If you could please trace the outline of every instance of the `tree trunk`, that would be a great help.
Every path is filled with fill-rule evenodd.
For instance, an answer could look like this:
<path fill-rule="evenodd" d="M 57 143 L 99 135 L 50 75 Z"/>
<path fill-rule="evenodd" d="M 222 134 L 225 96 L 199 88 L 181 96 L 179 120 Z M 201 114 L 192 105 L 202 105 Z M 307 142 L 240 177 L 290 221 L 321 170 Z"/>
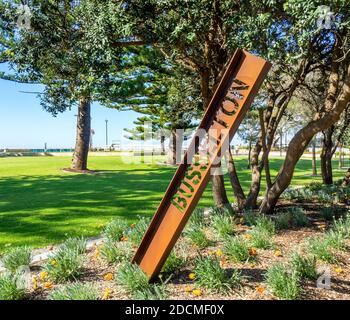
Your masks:
<path fill-rule="evenodd" d="M 271 189 L 267 193 L 260 207 L 260 212 L 266 214 L 271 214 L 273 211 L 282 192 L 289 186 L 294 172 L 295 166 L 313 137 L 319 132 L 327 129 L 339 120 L 341 114 L 345 109 L 349 103 L 350 99 L 350 64 L 347 69 L 346 79 L 341 92 L 336 99 L 332 109 L 327 109 L 327 112 L 322 114 L 322 118 L 318 113 L 313 121 L 309 122 L 305 127 L 298 131 L 291 141 L 289 145 L 284 163 Z M 332 85 L 332 79 L 330 75 L 330 88 Z"/>
<path fill-rule="evenodd" d="M 211 175 L 212 185 L 213 197 L 215 205 L 219 207 L 223 207 L 228 205 L 230 203 L 229 202 L 224 184 L 224 177 L 222 173 L 221 163 L 217 164 L 219 165 L 213 165 L 213 169 L 217 172 L 216 173 Z"/>
<path fill-rule="evenodd" d="M 252 142 L 250 139 L 249 143 L 248 158 L 248 162 L 247 169 L 251 169 L 251 156 L 252 146 Z"/>
<path fill-rule="evenodd" d="M 78 112 L 77 119 L 76 142 L 75 149 L 71 166 L 71 170 L 87 170 L 87 164 L 89 148 L 91 131 L 91 102 L 89 98 L 82 98 L 79 102 Z"/>
<path fill-rule="evenodd" d="M 181 129 L 178 129 L 174 128 L 171 130 L 171 134 L 169 142 L 169 150 L 168 152 L 167 163 L 173 165 L 179 164 L 181 160 L 181 156 L 183 140 L 183 134 L 181 133 Z"/>
<path fill-rule="evenodd" d="M 350 168 L 348 168 L 347 172 L 346 172 L 342 182 L 342 187 L 347 187 L 349 185 L 350 177 Z"/>
<path fill-rule="evenodd" d="M 332 139 L 334 130 L 334 126 L 331 126 L 330 128 L 326 130 L 323 134 L 324 138 L 323 139 L 323 146 L 321 156 L 321 171 L 322 175 L 323 183 L 327 185 L 333 184 L 332 163 L 332 155 L 333 143 Z"/>
<path fill-rule="evenodd" d="M 313 176 L 317 176 L 317 168 L 316 151 L 316 145 L 314 141 L 312 144 L 312 174 Z"/>
<path fill-rule="evenodd" d="M 163 135 L 162 134 L 160 138 L 161 148 L 161 155 L 165 155 L 165 136 Z"/>
<path fill-rule="evenodd" d="M 232 156 L 231 147 L 229 147 L 225 154 L 228 170 L 229 175 L 232 188 L 233 188 L 234 194 L 237 200 L 237 204 L 239 209 L 242 210 L 245 204 L 245 200 L 246 198 L 240 183 Z"/>

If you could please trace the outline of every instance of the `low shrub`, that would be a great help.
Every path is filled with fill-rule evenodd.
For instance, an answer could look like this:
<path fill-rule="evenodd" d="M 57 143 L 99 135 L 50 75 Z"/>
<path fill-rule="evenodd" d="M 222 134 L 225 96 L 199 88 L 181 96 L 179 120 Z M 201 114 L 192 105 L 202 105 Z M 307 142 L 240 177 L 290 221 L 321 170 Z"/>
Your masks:
<path fill-rule="evenodd" d="M 31 260 L 32 256 L 32 252 L 31 248 L 25 246 L 23 247 L 19 247 L 15 248 L 3 255 L 4 256 L 0 259 L 3 265 L 9 272 L 14 273 L 21 267 L 26 267 L 30 265 Z"/>
<path fill-rule="evenodd" d="M 119 241 L 125 236 L 128 229 L 128 225 L 124 219 L 118 218 L 114 219 L 108 223 L 104 229 L 103 234 L 106 238 L 112 241 Z"/>
<path fill-rule="evenodd" d="M 334 223 L 333 230 L 338 233 L 342 235 L 345 239 L 349 239 L 350 237 L 350 215 L 349 213 L 343 217 L 339 219 L 334 221 Z"/>
<path fill-rule="evenodd" d="M 345 240 L 345 238 L 342 233 L 336 232 L 333 230 L 329 230 L 331 231 L 327 231 L 324 235 L 324 240 L 323 240 L 328 247 L 333 249 L 342 250 L 346 250 L 347 246 Z"/>
<path fill-rule="evenodd" d="M 316 258 L 313 256 L 307 256 L 309 255 L 303 256 L 298 252 L 294 252 L 291 257 L 291 261 L 290 262 L 293 269 L 299 277 L 303 279 L 316 280 L 318 275 L 317 273 L 316 264 Z"/>
<path fill-rule="evenodd" d="M 328 221 L 332 221 L 334 218 L 334 211 L 332 207 L 325 207 L 321 208 L 320 212 L 320 216 L 324 219 Z"/>
<path fill-rule="evenodd" d="M 5 273 L 7 274 L 0 274 L 0 300 L 20 300 L 24 299 L 26 293 L 22 279 L 21 279 L 16 275 L 9 273 Z"/>
<path fill-rule="evenodd" d="M 276 233 L 276 226 L 274 221 L 268 217 L 264 215 L 260 215 L 262 216 L 258 216 L 255 221 L 255 226 L 254 228 L 260 231 L 268 234 L 272 236 L 273 235 Z"/>
<path fill-rule="evenodd" d="M 170 274 L 179 271 L 186 263 L 186 257 L 175 250 L 173 250 L 168 257 L 164 265 L 163 264 L 162 272 Z"/>
<path fill-rule="evenodd" d="M 230 213 L 226 212 L 222 212 L 222 213 L 214 215 L 211 218 L 211 227 L 219 239 L 221 239 L 228 235 L 232 235 L 234 232 L 234 222 L 233 217 Z"/>
<path fill-rule="evenodd" d="M 110 240 L 107 240 L 101 247 L 100 251 L 102 258 L 106 260 L 109 263 L 113 263 L 125 261 L 131 259 L 133 252 L 133 250 L 131 244 L 127 242 L 114 242 Z"/>
<path fill-rule="evenodd" d="M 50 258 L 48 263 L 44 267 L 44 271 L 48 272 L 48 277 L 53 281 L 58 283 L 62 283 L 69 280 L 77 280 L 81 276 L 83 267 L 84 256 L 78 253 L 77 250 L 68 249 L 63 246 Z"/>
<path fill-rule="evenodd" d="M 141 243 L 142 239 L 146 232 L 148 228 L 150 222 L 150 218 L 142 217 L 141 217 L 128 231 L 126 236 L 131 243 L 135 246 L 137 246 Z"/>
<path fill-rule="evenodd" d="M 290 207 L 292 208 L 288 208 L 288 212 L 290 213 L 291 221 L 292 226 L 297 227 L 304 227 L 309 225 L 309 220 L 306 215 L 304 210 L 302 208 L 298 207 Z"/>
<path fill-rule="evenodd" d="M 141 291 L 149 288 L 150 286 L 148 277 L 142 270 L 138 265 L 128 262 L 124 262 L 121 266 L 117 272 L 116 276 L 116 280 L 117 284 L 122 286 L 129 294 L 133 294 L 137 291 Z"/>
<path fill-rule="evenodd" d="M 249 234 L 251 235 L 250 244 L 253 247 L 261 249 L 269 249 L 273 247 L 274 245 L 271 234 L 268 233 L 265 229 L 261 229 L 258 227 L 253 227 L 253 228 Z"/>
<path fill-rule="evenodd" d="M 210 246 L 211 242 L 207 237 L 203 229 L 197 226 L 193 226 L 186 229 L 185 236 L 190 240 L 192 244 L 197 246 L 198 248 L 203 249 L 209 246 Z"/>
<path fill-rule="evenodd" d="M 279 298 L 282 299 L 294 300 L 299 298 L 301 293 L 300 279 L 296 271 L 290 271 L 288 266 L 280 263 L 273 265 L 267 270 L 266 277 L 266 281 L 267 285 L 273 294 Z"/>
<path fill-rule="evenodd" d="M 49 295 L 49 300 L 77 300 L 81 301 L 88 300 L 96 300 L 99 298 L 99 294 L 97 290 L 92 285 L 88 284 L 77 283 L 73 283 L 65 286 L 61 288 L 54 289 Z"/>
<path fill-rule="evenodd" d="M 226 293 L 235 287 L 240 286 L 242 278 L 240 273 L 238 271 L 234 271 L 232 275 L 228 276 L 225 270 L 220 266 L 220 262 L 217 256 L 211 256 L 203 257 L 201 256 L 196 258 L 195 263 L 194 271 L 196 275 L 196 282 L 200 287 L 204 287 L 210 292 Z"/>
<path fill-rule="evenodd" d="M 241 236 L 237 236 L 235 237 L 231 237 L 226 239 L 223 246 L 223 250 L 226 256 L 231 260 L 235 262 L 247 262 L 253 260 L 255 260 L 255 256 L 250 256 L 249 251 L 250 247 L 248 241 Z"/>
<path fill-rule="evenodd" d="M 85 238 L 81 237 L 82 238 L 68 238 L 61 246 L 62 250 L 70 250 L 75 251 L 79 254 L 83 254 L 86 252 L 86 248 L 87 242 Z"/>
<path fill-rule="evenodd" d="M 204 213 L 204 209 L 200 208 L 196 208 L 192 214 L 189 220 L 189 227 L 194 226 L 202 228 L 208 225 L 207 224 L 206 218 Z"/>
<path fill-rule="evenodd" d="M 337 257 L 335 255 L 332 251 L 329 245 L 325 239 L 320 237 L 315 237 L 317 238 L 313 238 L 308 241 L 308 246 L 309 252 L 315 256 L 317 258 L 323 261 L 331 263 L 337 263 L 338 261 Z"/>

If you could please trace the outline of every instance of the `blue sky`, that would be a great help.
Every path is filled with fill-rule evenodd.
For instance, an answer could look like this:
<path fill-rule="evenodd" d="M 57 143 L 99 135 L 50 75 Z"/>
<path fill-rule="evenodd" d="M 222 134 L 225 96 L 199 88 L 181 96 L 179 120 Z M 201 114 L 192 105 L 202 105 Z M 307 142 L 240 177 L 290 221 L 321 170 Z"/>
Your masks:
<path fill-rule="evenodd" d="M 40 91 L 40 86 L 36 85 L 20 84 L 8 81 L 0 80 L 0 149 L 5 148 L 44 148 L 44 144 L 47 143 L 48 148 L 73 148 L 75 143 L 76 108 L 58 115 L 56 118 L 41 108 L 40 101 L 36 94 L 31 94 L 21 93 L 21 91 Z M 134 112 L 120 112 L 116 110 L 105 108 L 95 102 L 92 107 L 92 127 L 96 133 L 93 140 L 95 146 L 99 146 L 103 147 L 105 144 L 105 119 L 109 120 L 108 124 L 109 128 L 109 143 L 113 140 L 123 140 L 123 129 L 132 126 L 138 115 Z"/>

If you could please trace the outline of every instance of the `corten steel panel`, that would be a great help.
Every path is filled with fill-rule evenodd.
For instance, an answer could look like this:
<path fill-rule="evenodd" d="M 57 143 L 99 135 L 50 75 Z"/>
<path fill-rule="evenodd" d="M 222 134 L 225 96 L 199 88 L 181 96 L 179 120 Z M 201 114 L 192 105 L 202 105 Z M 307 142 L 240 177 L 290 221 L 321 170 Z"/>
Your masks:
<path fill-rule="evenodd" d="M 176 242 L 208 183 L 213 165 L 221 155 L 221 151 L 233 137 L 260 87 L 271 66 L 270 63 L 243 50 L 238 49 L 233 56 L 200 124 L 199 129 L 204 129 L 207 133 L 207 137 L 201 138 L 215 141 L 215 147 L 211 149 L 205 163 L 195 158 L 193 150 L 197 153 L 200 142 L 194 138 L 175 174 L 169 186 L 133 259 L 149 277 L 151 281 L 158 275 L 165 261 Z"/>

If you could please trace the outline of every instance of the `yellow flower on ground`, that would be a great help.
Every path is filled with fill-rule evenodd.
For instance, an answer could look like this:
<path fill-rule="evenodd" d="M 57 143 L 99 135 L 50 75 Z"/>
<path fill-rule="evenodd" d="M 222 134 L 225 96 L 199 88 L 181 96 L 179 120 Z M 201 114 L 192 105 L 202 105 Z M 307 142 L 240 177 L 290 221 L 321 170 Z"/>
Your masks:
<path fill-rule="evenodd" d="M 244 238 L 247 239 L 251 239 L 252 237 L 252 235 L 248 233 L 246 233 L 245 235 L 244 233 Z"/>
<path fill-rule="evenodd" d="M 125 242 L 129 241 L 128 240 L 128 238 L 124 236 L 120 239 L 120 241 Z"/>
<path fill-rule="evenodd" d="M 50 261 L 50 265 L 54 266 L 57 265 L 57 261 L 54 259 L 53 259 Z"/>
<path fill-rule="evenodd" d="M 191 280 L 195 280 L 196 278 L 196 277 L 195 273 L 190 273 L 188 276 L 189 279 Z"/>
<path fill-rule="evenodd" d="M 135 225 L 137 224 L 134 223 L 130 225 L 131 228 L 135 228 Z"/>
<path fill-rule="evenodd" d="M 104 292 L 103 298 L 101 299 L 106 300 L 108 300 L 110 298 L 111 294 L 111 290 L 110 288 L 106 288 Z"/>
<path fill-rule="evenodd" d="M 257 249 L 255 248 L 250 248 L 249 251 L 249 255 L 252 256 L 257 256 Z"/>
<path fill-rule="evenodd" d="M 342 268 L 341 267 L 337 267 L 336 269 L 335 267 L 335 271 L 338 275 L 339 274 L 344 272 Z"/>
<path fill-rule="evenodd" d="M 104 276 L 104 280 L 109 281 L 113 280 L 113 274 L 111 273 L 109 273 Z"/>
<path fill-rule="evenodd" d="M 250 266 L 251 268 L 255 268 L 256 266 L 256 264 L 255 263 L 251 263 Z"/>
<path fill-rule="evenodd" d="M 282 250 L 277 250 L 274 252 L 274 256 L 278 257 L 282 257 L 283 255 L 281 251 Z"/>
<path fill-rule="evenodd" d="M 38 287 L 37 282 L 37 278 L 35 275 L 32 280 L 33 286 L 33 290 L 36 290 Z"/>
<path fill-rule="evenodd" d="M 223 255 L 223 251 L 220 249 L 218 249 L 216 253 L 216 254 L 218 257 L 222 257 Z"/>
<path fill-rule="evenodd" d="M 265 292 L 265 288 L 260 286 L 259 285 L 256 289 L 256 290 L 259 294 L 263 294 Z"/>
<path fill-rule="evenodd" d="M 40 273 L 40 276 L 41 280 L 45 280 L 48 276 L 48 272 L 44 271 Z"/>
<path fill-rule="evenodd" d="M 50 282 L 45 282 L 43 286 L 45 289 L 49 290 L 53 288 L 53 284 Z"/>
<path fill-rule="evenodd" d="M 192 291 L 193 295 L 197 297 L 201 296 L 202 295 L 202 291 L 200 289 L 196 289 Z"/>
<path fill-rule="evenodd" d="M 184 290 L 184 291 L 188 293 L 191 292 L 192 292 L 192 288 L 190 286 L 186 286 Z"/>

